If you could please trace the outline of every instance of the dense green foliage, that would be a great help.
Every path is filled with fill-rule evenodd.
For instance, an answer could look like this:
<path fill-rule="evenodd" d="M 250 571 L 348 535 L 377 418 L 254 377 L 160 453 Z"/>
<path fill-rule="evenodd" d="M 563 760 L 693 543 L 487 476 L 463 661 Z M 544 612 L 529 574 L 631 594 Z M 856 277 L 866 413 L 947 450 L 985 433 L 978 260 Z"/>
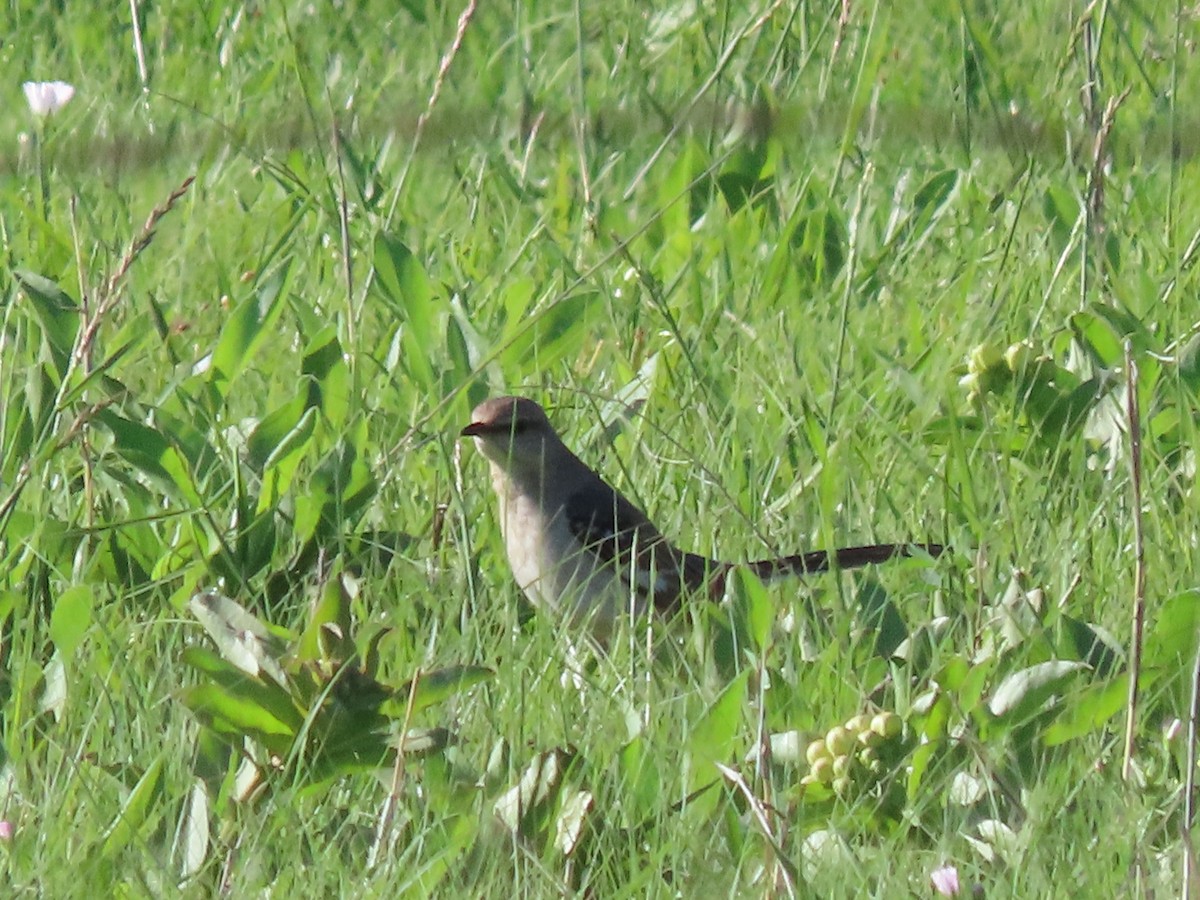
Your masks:
<path fill-rule="evenodd" d="M 1187 716 L 1200 601 L 1195 446 L 1200 405 L 1197 10 L 1162 4 L 887 4 L 516 3 L 465 8 L 438 3 L 135 5 L 111 9 L 13 1 L 0 62 L 0 286 L 0 741 L 0 865 L 13 889 L 67 897 L 105 885 L 115 894 L 349 895 L 702 895 L 923 896 L 943 862 L 994 896 L 1125 896 L 1180 884 L 1185 740 L 1163 725 Z M 507 571 L 483 462 L 456 438 L 474 402 L 502 391 L 542 400 L 571 445 L 646 508 L 682 546 L 730 559 L 908 537 L 950 544 L 949 555 L 768 587 L 740 578 L 725 603 L 622 633 L 605 654 L 571 645 L 560 623 L 528 611 Z M 1148 609 L 1132 775 L 1121 774 L 1138 522 L 1144 535 Z M 1137 363 L 1143 503 L 1133 499 L 1125 353 Z M 58 79 L 75 85 L 75 99 L 41 119 L 24 105 L 21 82 Z"/>

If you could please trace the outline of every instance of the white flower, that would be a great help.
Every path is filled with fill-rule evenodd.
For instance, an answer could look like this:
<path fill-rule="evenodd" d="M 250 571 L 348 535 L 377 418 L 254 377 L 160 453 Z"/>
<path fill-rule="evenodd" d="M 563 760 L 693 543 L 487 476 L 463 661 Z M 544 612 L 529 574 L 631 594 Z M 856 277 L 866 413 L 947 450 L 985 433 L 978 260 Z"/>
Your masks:
<path fill-rule="evenodd" d="M 957 869 L 951 865 L 945 865 L 930 872 L 930 877 L 935 890 L 944 897 L 955 897 L 960 891 Z"/>
<path fill-rule="evenodd" d="M 36 116 L 45 117 L 55 113 L 71 100 L 75 92 L 74 86 L 61 81 L 51 82 L 24 82 L 23 87 L 29 105 L 32 111 Z"/>

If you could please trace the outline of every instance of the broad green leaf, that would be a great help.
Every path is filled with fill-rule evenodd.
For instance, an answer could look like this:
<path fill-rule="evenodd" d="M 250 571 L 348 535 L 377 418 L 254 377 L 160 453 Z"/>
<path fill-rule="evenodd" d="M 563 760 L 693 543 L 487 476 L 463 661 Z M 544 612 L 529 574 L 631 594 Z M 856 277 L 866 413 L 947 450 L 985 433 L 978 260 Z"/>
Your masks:
<path fill-rule="evenodd" d="M 734 587 L 737 607 L 743 614 L 748 635 L 756 652 L 761 653 L 768 645 L 774 620 L 774 606 L 761 580 L 747 567 L 738 567 L 735 571 Z"/>
<path fill-rule="evenodd" d="M 721 166 L 716 181 L 730 211 L 736 211 L 769 189 L 776 169 L 779 152 L 779 142 L 770 138 L 767 131 L 759 127 L 758 121 L 748 121 L 732 132 L 725 142 L 726 147 L 733 147 Z M 755 88 L 751 116 L 751 120 L 768 120 L 773 117 L 776 104 L 769 87 L 760 84 Z"/>
<path fill-rule="evenodd" d="M 1043 212 L 1049 220 L 1056 238 L 1062 244 L 1069 239 L 1081 215 L 1081 206 L 1077 196 L 1059 182 L 1051 182 L 1043 197 Z"/>
<path fill-rule="evenodd" d="M 280 446 L 286 442 L 290 444 L 296 441 L 294 436 L 309 407 L 306 391 L 301 390 L 286 402 L 269 413 L 260 420 L 246 441 L 246 453 L 249 463 L 260 473 L 265 470 L 268 464 L 279 451 Z M 311 434 L 314 422 L 307 426 L 307 433 Z"/>
<path fill-rule="evenodd" d="M 989 700 L 989 709 L 994 716 L 1018 723 L 1039 710 L 1050 696 L 1063 690 L 1079 672 L 1089 669 L 1087 664 L 1079 661 L 1063 660 L 1052 660 L 1034 665 L 1010 674 L 999 684 Z"/>
<path fill-rule="evenodd" d="M 1086 350 L 1097 365 L 1110 369 L 1121 367 L 1124 361 L 1124 341 L 1130 339 L 1136 357 L 1141 357 L 1145 352 L 1154 348 L 1153 338 L 1139 319 L 1126 311 L 1108 303 L 1095 303 L 1070 317 L 1071 330 L 1079 344 Z"/>
<path fill-rule="evenodd" d="M 152 574 L 153 570 L 164 558 L 163 534 L 150 522 L 130 522 L 107 532 L 99 541 L 95 558 L 96 572 L 112 583 L 124 585 L 131 589 L 144 589 L 151 580 L 157 581 Z"/>
<path fill-rule="evenodd" d="M 509 323 L 517 323 L 524 319 L 536 294 L 537 285 L 531 278 L 523 277 L 515 277 L 507 283 L 500 296 L 505 313 L 505 321 Z"/>
<path fill-rule="evenodd" d="M 64 661 L 70 661 L 92 623 L 94 598 L 91 586 L 80 584 L 67 589 L 59 597 L 55 603 L 49 626 L 50 637 Z"/>
<path fill-rule="evenodd" d="M 194 594 L 189 603 L 189 608 L 216 645 L 222 657 L 250 676 L 256 677 L 265 672 L 280 686 L 286 687 L 287 679 L 278 661 L 284 652 L 280 641 L 255 617 L 234 601 L 213 589 Z"/>
<path fill-rule="evenodd" d="M 374 708 L 360 707 L 354 708 L 333 702 L 324 704 L 304 734 L 305 744 L 303 755 L 309 767 L 306 775 L 308 779 L 323 780 L 340 775 L 374 770 L 394 759 L 394 749 L 386 731 L 389 721 Z"/>
<path fill-rule="evenodd" d="M 986 687 L 998 662 L 998 657 L 992 656 L 984 660 L 976 661 L 971 664 L 961 686 L 958 691 L 957 702 L 960 709 L 966 713 L 973 714 L 982 712 L 983 699 Z"/>
<path fill-rule="evenodd" d="M 308 401 L 310 405 L 319 406 L 334 430 L 339 429 L 346 423 L 351 407 L 351 399 L 349 395 L 349 370 L 346 364 L 345 355 L 334 326 L 328 326 L 309 342 L 301 366 L 302 374 L 310 378 Z"/>
<path fill-rule="evenodd" d="M 1176 362 L 1180 379 L 1192 393 L 1200 392 L 1200 331 L 1189 339 L 1177 353 Z"/>
<path fill-rule="evenodd" d="M 700 719 L 687 737 L 686 745 L 693 761 L 689 775 L 689 790 L 693 790 L 711 780 L 718 775 L 714 762 L 727 762 L 732 754 L 736 737 L 740 732 L 750 670 L 746 668 L 726 687 Z"/>
<path fill-rule="evenodd" d="M 187 461 L 166 436 L 158 430 L 119 415 L 113 408 L 107 408 L 97 413 L 93 419 L 112 434 L 115 449 L 121 457 L 169 493 L 180 498 L 196 508 L 205 505 L 197 492 Z"/>
<path fill-rule="evenodd" d="M 435 339 L 435 308 L 433 291 L 425 271 L 407 246 L 394 237 L 381 233 L 375 239 L 373 261 L 378 289 L 403 312 L 404 321 L 402 343 L 404 350 L 404 362 L 409 373 L 420 383 L 430 389 L 436 381 L 430 355 L 439 344 Z"/>
<path fill-rule="evenodd" d="M 59 382 L 65 376 L 70 364 L 70 358 L 80 326 L 80 312 L 78 303 L 49 278 L 24 270 L 13 270 L 13 276 L 32 303 L 37 317 L 51 351 Z"/>
<path fill-rule="evenodd" d="M 241 302 L 225 322 L 213 353 L 210 368 L 210 382 L 223 397 L 264 341 L 276 338 L 275 329 L 283 309 L 284 288 L 290 265 L 285 264 L 263 281 L 254 294 Z"/>
<path fill-rule="evenodd" d="M 453 346 L 461 342 L 466 354 L 468 367 L 472 371 L 481 365 L 490 348 L 488 341 L 483 337 L 465 309 L 460 297 L 456 294 L 450 301 L 451 320 L 456 337 L 448 337 L 448 343 Z M 520 303 L 520 309 L 515 316 L 520 317 L 526 308 L 533 289 L 532 282 L 526 282 L 530 293 Z M 502 298 L 507 302 L 513 292 L 513 284 L 509 284 Z M 451 349 L 450 354 L 454 359 L 461 350 Z"/>
<path fill-rule="evenodd" d="M 1097 364 L 1110 368 L 1119 366 L 1123 358 L 1122 336 L 1114 332 L 1109 323 L 1089 310 L 1073 314 L 1070 320 L 1071 327 L 1081 345 L 1086 349 Z"/>
<path fill-rule="evenodd" d="M 486 667 L 471 665 L 459 665 L 436 670 L 423 674 L 418 678 L 413 703 L 413 715 L 494 677 L 494 671 Z M 405 715 L 413 683 L 411 680 L 394 690 L 392 699 L 388 705 L 389 714 L 398 716 Z"/>
<path fill-rule="evenodd" d="M 906 794 L 910 803 L 916 800 L 920 795 L 925 775 L 936 754 L 945 747 L 941 740 L 924 742 L 915 748 L 909 760 Z"/>
<path fill-rule="evenodd" d="M 1094 670 L 1099 677 L 1106 678 L 1111 675 L 1124 655 L 1124 650 L 1112 636 L 1099 626 L 1084 622 L 1071 616 L 1063 615 L 1062 622 L 1071 650 Z"/>
<path fill-rule="evenodd" d="M 361 670 L 366 677 L 373 679 L 377 677 L 380 660 L 379 648 L 381 641 L 393 630 L 388 626 L 380 626 L 367 642 L 366 648 L 362 653 L 362 661 Z"/>
<path fill-rule="evenodd" d="M 840 213 L 832 207 L 810 213 L 794 237 L 792 246 L 797 249 L 796 261 L 806 266 L 808 276 L 815 282 L 826 284 L 833 280 L 841 271 L 849 253 L 846 228 Z"/>
<path fill-rule="evenodd" d="M 467 383 L 471 382 L 474 366 L 473 360 L 474 355 L 468 344 L 462 325 L 462 317 L 455 315 L 448 319 L 445 331 L 446 357 L 450 360 L 452 373 L 455 383 Z"/>
<path fill-rule="evenodd" d="M 16 608 L 24 606 L 24 600 L 26 595 L 22 592 L 11 589 L 0 588 L 0 627 L 3 627 Z M 0 748 L 0 758 L 4 752 Z"/>
<path fill-rule="evenodd" d="M 84 538 L 77 530 L 71 528 L 63 521 L 43 512 L 35 513 L 16 508 L 10 516 L 3 534 L 4 539 L 37 548 L 37 553 L 23 553 L 14 563 L 10 558 L 9 563 L 11 567 L 5 574 L 9 583 L 18 584 L 29 575 L 31 568 L 36 564 L 48 563 L 70 571 L 72 560 Z"/>
<path fill-rule="evenodd" d="M 943 667 L 937 674 L 935 678 L 936 683 L 947 691 L 958 692 L 964 685 L 971 669 L 970 665 L 963 656 L 954 656 L 948 660 Z"/>
<path fill-rule="evenodd" d="M 1088 415 L 1111 388 L 1111 383 L 1103 377 L 1095 377 L 1079 385 L 1057 401 L 1039 423 L 1039 436 L 1053 445 L 1057 445 L 1064 437 L 1071 437 L 1083 427 Z"/>
<path fill-rule="evenodd" d="M 646 746 L 644 735 L 639 735 L 623 747 L 618 756 L 618 762 L 621 773 L 621 809 L 631 815 L 634 821 L 625 824 L 633 824 L 650 815 L 661 801 L 662 793 L 662 779 L 657 760 Z"/>
<path fill-rule="evenodd" d="M 199 402 L 178 388 L 170 399 L 178 402 L 178 407 L 168 410 L 168 404 L 161 404 L 154 409 L 154 421 L 159 432 L 184 456 L 193 475 L 191 481 L 201 482 L 216 471 L 219 478 L 227 477 L 220 457 L 209 441 L 210 432 L 204 417 L 198 410 Z"/>
<path fill-rule="evenodd" d="M 686 246 L 691 244 L 691 228 L 707 209 L 711 201 L 712 191 L 712 181 L 705 173 L 709 163 L 706 151 L 694 140 L 688 140 L 661 183 L 659 198 L 661 209 L 660 224 L 665 242 L 673 243 L 680 239 Z"/>
<path fill-rule="evenodd" d="M 578 352 L 585 343 L 595 339 L 595 322 L 603 305 L 601 295 L 595 292 L 581 292 L 561 300 L 530 318 L 517 323 L 515 328 L 510 328 L 511 341 L 500 357 L 501 363 L 508 368 L 523 370 L 531 364 L 545 370 L 573 351 Z"/>
<path fill-rule="evenodd" d="M 200 724 L 196 738 L 196 752 L 191 771 L 207 784 L 217 786 L 238 767 L 241 756 L 240 748 L 236 754 L 229 741 L 206 726 Z"/>
<path fill-rule="evenodd" d="M 1103 729 L 1111 719 L 1125 707 L 1128 694 L 1128 673 L 1123 673 L 1108 683 L 1091 685 L 1083 691 L 1073 695 L 1070 702 L 1056 720 L 1048 726 L 1043 735 L 1043 741 L 1048 746 L 1056 746 Z"/>
<path fill-rule="evenodd" d="M 119 813 L 107 829 L 100 852 L 103 858 L 111 859 L 127 847 L 133 840 L 138 839 L 143 829 L 149 822 L 155 800 L 159 794 L 159 785 L 165 756 L 159 755 L 146 771 L 126 798 Z"/>
<path fill-rule="evenodd" d="M 913 206 L 916 211 L 937 210 L 949 200 L 958 184 L 959 172 L 952 168 L 936 173 L 926 180 L 914 195 Z"/>
<path fill-rule="evenodd" d="M 1144 642 L 1143 665 L 1148 668 L 1177 668 L 1190 665 L 1196 654 L 1200 624 L 1200 589 L 1189 589 L 1176 594 L 1164 601 L 1155 613 L 1152 625 Z"/>
<path fill-rule="evenodd" d="M 255 513 L 261 514 L 273 508 L 288 491 L 317 426 L 317 410 L 306 403 L 305 392 L 300 392 L 292 401 L 269 414 L 255 429 L 247 442 L 251 464 L 261 465 L 263 481 Z"/>
<path fill-rule="evenodd" d="M 1098 302 L 1090 305 L 1090 311 L 1107 322 L 1112 331 L 1123 339 L 1128 338 L 1136 355 L 1141 356 L 1144 352 L 1155 349 L 1155 342 L 1153 336 L 1141 319 L 1119 304 Z"/>
<path fill-rule="evenodd" d="M 883 585 L 875 579 L 868 577 L 863 582 L 858 592 L 859 620 L 863 629 L 875 634 L 874 651 L 877 656 L 885 659 L 890 658 L 908 636 L 908 629 L 896 605 L 891 599 Z"/>
<path fill-rule="evenodd" d="M 295 735 L 304 725 L 304 715 L 295 702 L 288 686 L 250 676 L 230 661 L 204 647 L 193 646 L 185 649 L 182 656 L 183 662 L 205 675 L 216 685 L 238 699 L 255 704 L 287 729 L 286 733 Z"/>
<path fill-rule="evenodd" d="M 314 606 L 307 625 L 300 638 L 295 657 L 302 662 L 312 662 L 323 660 L 345 661 L 354 653 L 355 647 L 351 633 L 350 595 L 344 588 L 340 571 L 327 578 Z"/>
<path fill-rule="evenodd" d="M 469 860 L 468 851 L 479 845 L 479 836 L 482 829 L 486 834 L 484 817 L 477 814 L 457 814 L 448 816 L 438 824 L 443 841 L 436 854 L 430 854 L 424 864 L 401 870 L 403 880 L 398 883 L 394 892 L 394 896 L 433 896 L 453 894 L 459 882 L 464 866 L 464 858 Z M 449 877 L 452 886 L 447 890 L 445 883 Z M 488 69 L 500 68 L 490 65 Z"/>
<path fill-rule="evenodd" d="M 1016 408 L 1038 427 L 1040 436 L 1057 441 L 1060 430 L 1051 431 L 1044 423 L 1054 415 L 1055 410 L 1065 402 L 1068 392 L 1078 385 L 1074 375 L 1052 363 L 1048 363 L 1044 366 L 1029 367 L 1014 384 Z"/>
<path fill-rule="evenodd" d="M 376 276 L 380 289 L 405 312 L 407 324 L 416 338 L 417 346 L 427 348 L 434 346 L 434 317 L 435 311 L 433 290 L 424 269 L 408 247 L 396 237 L 381 232 L 375 239 L 373 261 Z"/>
<path fill-rule="evenodd" d="M 349 774 L 376 773 L 382 768 L 394 766 L 399 739 L 388 733 L 389 720 L 373 712 L 358 710 L 349 712 L 341 711 L 332 719 L 322 716 L 308 735 L 307 767 L 304 772 L 307 783 L 305 792 L 321 789 L 332 780 Z M 443 728 L 418 728 L 407 731 L 402 742 L 405 758 L 425 760 L 427 764 L 455 740 L 454 734 Z M 473 801 L 478 795 L 473 789 L 469 795 Z M 428 778 L 431 770 L 427 768 L 424 775 Z"/>
<path fill-rule="evenodd" d="M 264 462 L 264 468 L 268 472 L 274 469 L 286 469 L 290 472 L 294 472 L 296 466 L 315 429 L 316 419 L 316 408 L 309 407 L 291 429 L 281 437 Z M 286 483 L 291 483 L 289 475 Z M 281 487 L 279 494 L 285 489 Z"/>
<path fill-rule="evenodd" d="M 946 736 L 952 711 L 952 704 L 950 699 L 944 692 L 938 692 L 924 712 L 913 717 L 912 722 L 920 731 L 923 737 L 928 740 L 940 740 Z"/>
<path fill-rule="evenodd" d="M 949 414 L 932 419 L 925 427 L 921 437 L 923 443 L 934 445 L 949 443 L 956 437 L 967 437 L 974 439 L 986 432 L 984 420 L 981 416 Z"/>
<path fill-rule="evenodd" d="M 716 180 L 717 185 L 729 209 L 735 212 L 752 200 L 762 191 L 769 187 L 769 179 L 759 179 L 767 158 L 767 145 L 765 141 L 749 138 L 739 141 L 739 147 L 726 159 Z"/>
<path fill-rule="evenodd" d="M 181 696 L 182 701 L 203 723 L 219 734 L 238 740 L 247 736 L 259 741 L 272 752 L 285 757 L 290 751 L 296 730 L 270 713 L 259 702 L 243 693 L 237 693 L 214 684 L 201 684 L 185 690 Z"/>
<path fill-rule="evenodd" d="M 354 421 L 337 445 L 318 465 L 309 482 L 308 494 L 297 498 L 295 505 L 294 532 L 301 541 L 321 540 L 330 535 L 346 533 L 348 522 L 354 519 L 375 495 L 377 484 L 364 458 L 367 441 L 367 417 L 360 417 Z"/>
<path fill-rule="evenodd" d="M 98 412 L 94 420 L 101 424 L 111 432 L 118 448 L 123 451 L 131 451 L 152 460 L 156 460 L 162 457 L 171 446 L 164 435 L 152 427 L 131 420 L 121 416 L 110 407 Z"/>
<path fill-rule="evenodd" d="M 959 171 L 951 169 L 947 169 L 933 175 L 918 189 L 913 199 L 912 210 L 902 225 L 889 240 L 889 246 L 894 247 L 911 242 L 922 243 L 928 236 L 934 223 L 941 217 L 955 193 L 959 180 Z"/>

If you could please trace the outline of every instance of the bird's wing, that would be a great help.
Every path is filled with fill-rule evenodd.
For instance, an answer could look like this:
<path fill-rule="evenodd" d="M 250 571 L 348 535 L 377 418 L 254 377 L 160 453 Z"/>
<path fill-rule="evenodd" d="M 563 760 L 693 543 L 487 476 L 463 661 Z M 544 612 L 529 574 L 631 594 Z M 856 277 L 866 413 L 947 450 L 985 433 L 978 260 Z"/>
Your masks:
<path fill-rule="evenodd" d="M 564 510 L 567 526 L 586 552 L 594 555 L 599 565 L 611 568 L 618 577 L 641 596 L 652 600 L 656 609 L 667 610 L 676 604 L 683 589 L 690 586 L 688 556 L 672 546 L 640 509 L 602 481 L 596 481 L 574 492 L 568 497 Z"/>

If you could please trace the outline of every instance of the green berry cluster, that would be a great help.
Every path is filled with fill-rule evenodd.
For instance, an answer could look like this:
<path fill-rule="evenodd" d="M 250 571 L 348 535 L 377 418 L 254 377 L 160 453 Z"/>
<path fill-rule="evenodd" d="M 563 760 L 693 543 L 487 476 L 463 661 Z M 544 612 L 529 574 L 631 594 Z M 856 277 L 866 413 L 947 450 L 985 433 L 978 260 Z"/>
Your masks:
<path fill-rule="evenodd" d="M 801 785 L 823 784 L 842 797 L 848 794 L 856 787 L 865 788 L 876 782 L 887 769 L 881 754 L 888 756 L 891 749 L 899 746 L 903 728 L 902 720 L 895 713 L 886 711 L 873 714 L 865 713 L 854 716 L 841 725 L 829 729 L 824 738 L 812 741 L 805 752 L 810 771 L 801 780 Z"/>
<path fill-rule="evenodd" d="M 1003 352 L 994 344 L 986 343 L 974 347 L 966 359 L 965 374 L 958 383 L 968 392 L 968 404 L 979 410 L 990 395 L 1001 401 L 993 407 L 994 414 L 1008 414 L 1020 429 L 1047 449 L 1058 451 L 1064 439 L 1078 432 L 1088 420 L 1089 414 L 1102 399 L 1112 392 L 1111 375 L 1106 369 L 1086 377 L 1056 362 L 1053 357 L 1033 342 L 1026 340 L 1011 345 Z"/>
<path fill-rule="evenodd" d="M 1057 367 L 1048 355 L 1039 355 L 1033 343 L 1027 340 L 1012 344 L 1002 352 L 995 344 L 983 343 L 973 348 L 967 357 L 965 374 L 959 381 L 959 385 L 968 391 L 968 401 L 976 406 L 984 395 L 1004 390 L 1015 380 L 1053 381 Z"/>

